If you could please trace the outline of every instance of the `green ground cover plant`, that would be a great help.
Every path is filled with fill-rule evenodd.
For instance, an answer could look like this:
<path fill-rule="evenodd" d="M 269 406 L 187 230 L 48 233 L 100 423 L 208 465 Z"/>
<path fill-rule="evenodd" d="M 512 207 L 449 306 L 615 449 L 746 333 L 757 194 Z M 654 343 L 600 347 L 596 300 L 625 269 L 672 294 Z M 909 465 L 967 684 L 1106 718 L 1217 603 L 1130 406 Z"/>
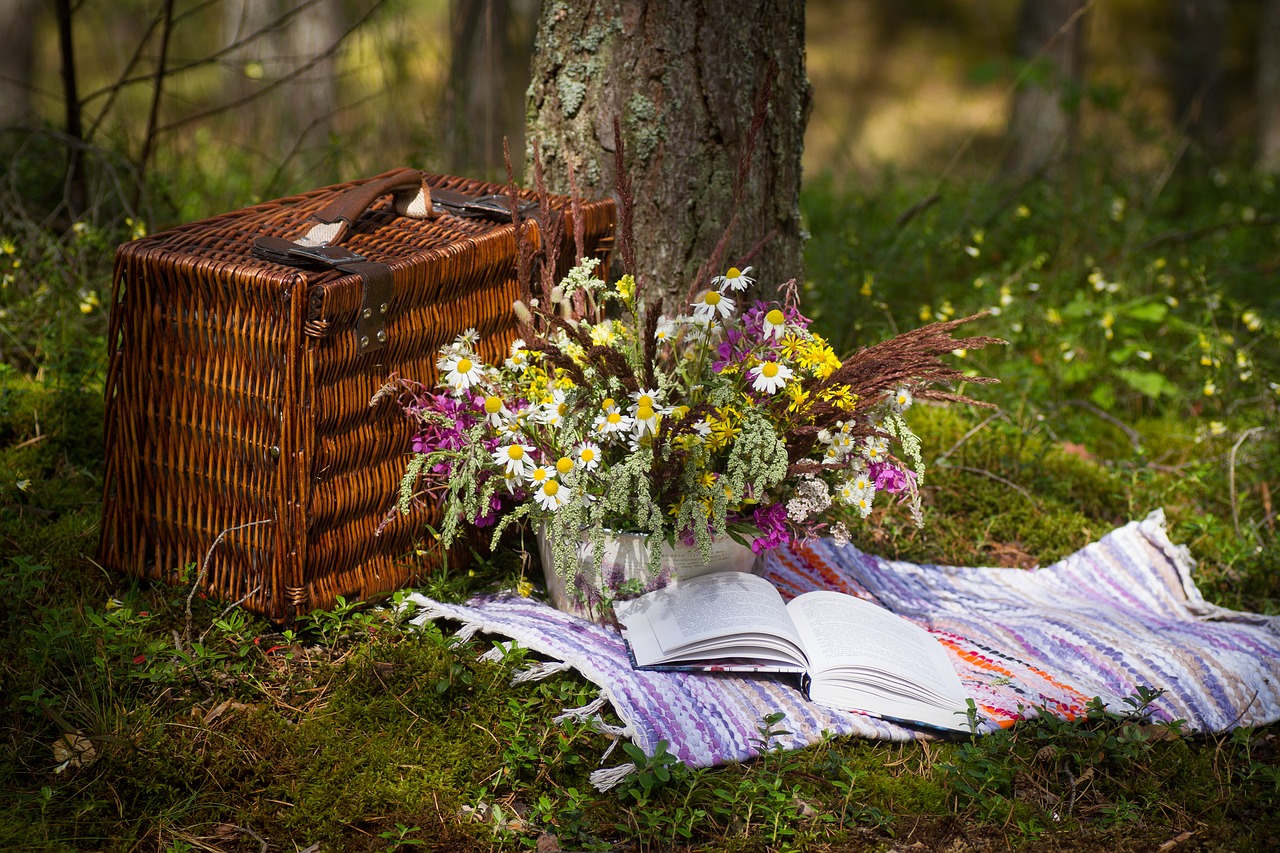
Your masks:
<path fill-rule="evenodd" d="M 396 601 L 349 602 L 281 629 L 197 595 L 187 611 L 189 588 L 140 585 L 94 564 L 101 471 L 101 388 L 111 246 L 139 225 L 105 212 L 103 222 L 60 230 L 4 220 L 0 331 L 0 627 L 0 849 L 154 851 L 532 849 L 552 835 L 561 850 L 791 849 L 1260 850 L 1280 842 L 1280 760 L 1276 726 L 1199 737 L 1146 719 L 1151 692 L 1137 691 L 1125 710 L 1099 708 L 1074 723 L 1043 716 L 994 735 L 907 745 L 832 738 L 798 754 L 774 748 L 787 719 L 761 719 L 755 761 L 712 769 L 687 769 L 663 750 L 646 757 L 579 722 L 552 723 L 556 714 L 596 698 L 592 685 L 566 674 L 512 686 L 512 673 L 535 661 L 517 649 L 481 662 L 493 638 L 455 642 L 447 625 L 408 629 Z M 1011 341 L 1002 352 L 961 356 L 1004 383 L 982 394 L 1002 404 L 996 413 L 914 406 L 911 425 L 935 452 L 924 488 L 928 527 L 849 520 L 857 545 L 880 554 L 936 563 L 1043 566 L 1128 521 L 1164 506 L 1174 540 L 1191 546 L 1205 597 L 1230 607 L 1280 613 L 1280 549 L 1275 532 L 1280 456 L 1275 383 L 1280 381 L 1280 297 L 1270 285 L 1277 261 L 1274 189 L 1265 180 L 1232 171 L 1168 182 L 1093 164 L 1075 182 L 998 188 L 958 179 L 945 186 L 898 179 L 859 193 L 815 181 L 803 200 L 811 235 L 807 302 L 822 333 L 844 350 L 934 317 L 998 308 L 979 331 Z M 423 592 L 446 601 L 517 583 L 529 569 L 513 546 L 479 557 L 469 573 L 428 578 Z M 611 748 L 610 762 L 634 758 L 641 770 L 612 792 L 596 793 L 586 778 Z"/>

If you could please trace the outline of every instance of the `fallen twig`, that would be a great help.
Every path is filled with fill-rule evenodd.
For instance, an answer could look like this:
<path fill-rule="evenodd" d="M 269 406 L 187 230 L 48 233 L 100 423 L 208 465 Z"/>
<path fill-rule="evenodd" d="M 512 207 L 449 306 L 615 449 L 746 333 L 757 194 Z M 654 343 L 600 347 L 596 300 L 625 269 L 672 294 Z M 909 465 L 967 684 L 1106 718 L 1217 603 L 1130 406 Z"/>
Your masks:
<path fill-rule="evenodd" d="M 1135 452 L 1141 452 L 1141 435 L 1134 429 L 1095 405 L 1085 400 L 1074 399 L 1066 401 L 1063 405 L 1075 406 L 1086 410 L 1121 430 L 1129 440 Z"/>
<path fill-rule="evenodd" d="M 982 475 L 1008 486 L 1022 494 L 1035 504 L 1035 497 L 1032 492 L 1025 488 L 988 470 L 966 466 L 958 466 L 946 464 L 939 465 L 935 462 L 935 466 L 944 468 Z"/>
<path fill-rule="evenodd" d="M 193 617 L 192 608 L 194 597 L 202 585 L 207 575 L 213 552 L 229 533 L 234 532 L 254 526 L 271 523 L 271 519 L 266 519 L 246 523 L 227 528 L 220 532 L 207 551 L 198 574 L 187 597 L 185 608 L 185 629 L 182 642 L 178 644 L 179 651 L 190 647 Z"/>
<path fill-rule="evenodd" d="M 997 411 L 972 428 L 959 439 L 946 451 L 935 460 L 935 465 L 942 465 L 946 459 L 968 440 L 984 428 L 992 421 L 1006 416 L 1003 411 Z"/>
<path fill-rule="evenodd" d="M 1237 452 L 1242 443 L 1253 434 L 1264 431 L 1264 427 L 1253 427 L 1241 433 L 1231 450 L 1229 456 L 1229 483 L 1233 525 L 1238 538 L 1242 538 L 1239 522 L 1239 513 L 1235 475 L 1235 465 Z"/>

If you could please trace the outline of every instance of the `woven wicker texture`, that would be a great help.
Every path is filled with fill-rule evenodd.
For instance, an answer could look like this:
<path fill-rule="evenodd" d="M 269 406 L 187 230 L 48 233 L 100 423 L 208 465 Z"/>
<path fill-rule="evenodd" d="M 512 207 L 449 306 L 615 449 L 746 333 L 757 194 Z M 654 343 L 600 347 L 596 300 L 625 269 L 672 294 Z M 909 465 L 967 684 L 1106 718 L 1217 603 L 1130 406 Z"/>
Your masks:
<path fill-rule="evenodd" d="M 504 354 L 516 332 L 510 305 L 518 295 L 514 226 L 448 215 L 430 220 L 397 217 L 387 196 L 356 222 L 342 245 L 392 269 L 394 289 L 386 320 L 387 346 L 361 355 L 354 330 L 364 294 L 361 277 L 330 270 L 298 269 L 252 258 L 253 239 L 265 235 L 294 240 L 307 231 L 306 220 L 354 182 L 268 203 L 132 241 L 117 251 L 110 335 L 112 349 L 106 385 L 106 467 L 100 553 L 104 566 L 134 575 L 176 583 L 225 531 L 210 563 L 206 587 L 278 622 L 333 603 L 337 595 L 363 598 L 403 586 L 428 564 L 411 557 L 430 514 L 399 516 L 379 535 L 374 535 L 398 489 L 413 427 L 392 402 L 371 408 L 370 399 L 392 373 L 434 384 L 436 351 L 467 327 L 477 328 L 486 360 Z M 606 200 L 580 206 L 589 254 L 603 253 L 611 240 L 614 206 Z M 503 192 L 502 186 L 428 174 L 429 185 L 475 196 Z M 531 239 L 538 240 L 536 223 L 528 223 Z M 558 264 L 564 272 L 570 259 L 567 251 Z"/>

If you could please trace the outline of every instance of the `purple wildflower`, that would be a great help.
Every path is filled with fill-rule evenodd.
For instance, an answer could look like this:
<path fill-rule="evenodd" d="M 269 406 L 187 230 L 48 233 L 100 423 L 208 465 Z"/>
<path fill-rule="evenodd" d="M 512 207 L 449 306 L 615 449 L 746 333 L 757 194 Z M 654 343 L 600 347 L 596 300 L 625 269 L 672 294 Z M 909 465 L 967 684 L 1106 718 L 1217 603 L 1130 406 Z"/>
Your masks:
<path fill-rule="evenodd" d="M 906 471 L 886 462 L 875 462 L 869 466 L 868 473 L 878 490 L 893 494 L 899 493 L 908 489 L 911 481 L 914 477 L 914 472 Z"/>
<path fill-rule="evenodd" d="M 754 553 L 759 554 L 787 543 L 790 539 L 786 529 L 787 514 L 785 505 L 781 503 L 776 503 L 754 510 L 754 524 L 763 535 L 752 540 L 751 546 Z"/>

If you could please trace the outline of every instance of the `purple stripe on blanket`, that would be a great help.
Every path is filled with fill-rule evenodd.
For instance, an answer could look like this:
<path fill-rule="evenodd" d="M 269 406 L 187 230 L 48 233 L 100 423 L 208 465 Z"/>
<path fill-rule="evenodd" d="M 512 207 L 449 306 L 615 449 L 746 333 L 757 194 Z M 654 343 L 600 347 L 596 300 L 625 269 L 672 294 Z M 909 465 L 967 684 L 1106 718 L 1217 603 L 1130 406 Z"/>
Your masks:
<path fill-rule="evenodd" d="M 1035 570 L 925 566 L 887 560 L 823 540 L 769 556 L 766 573 L 788 597 L 815 588 L 836 588 L 868 598 L 930 630 L 943 644 L 984 718 L 984 731 L 1035 715 L 1037 706 L 1063 717 L 1081 714 L 1095 695 L 1116 710 L 1142 686 L 1166 690 L 1152 707 L 1158 719 L 1184 719 L 1188 731 L 1217 731 L 1236 725 L 1261 725 L 1280 719 L 1280 618 L 1230 611 L 1205 603 L 1191 580 L 1192 562 L 1185 549 L 1172 544 L 1165 533 L 1163 512 L 1157 511 L 1141 522 L 1130 523 L 1054 565 Z M 798 748 L 817 742 L 825 733 L 902 740 L 933 736 L 861 714 L 836 711 L 807 702 L 793 677 L 634 671 L 617 632 L 578 620 L 535 601 L 512 596 L 489 596 L 460 607 L 414 596 L 422 611 L 415 621 L 446 619 L 508 639 L 570 665 L 600 688 L 624 724 L 624 734 L 650 754 L 661 740 L 683 761 L 696 767 L 750 758 L 763 716 L 785 713 L 783 747 Z"/>

